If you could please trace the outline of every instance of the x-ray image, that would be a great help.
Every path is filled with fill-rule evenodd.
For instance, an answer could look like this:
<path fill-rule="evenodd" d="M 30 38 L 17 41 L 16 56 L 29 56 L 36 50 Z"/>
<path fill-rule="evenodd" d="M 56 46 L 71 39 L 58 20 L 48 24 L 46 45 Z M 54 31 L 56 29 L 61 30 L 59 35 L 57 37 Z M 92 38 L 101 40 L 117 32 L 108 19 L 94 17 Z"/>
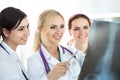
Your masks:
<path fill-rule="evenodd" d="M 94 21 L 91 28 L 90 32 L 90 36 L 89 41 L 87 54 L 85 58 L 79 78 L 79 80 L 120 80 L 120 23 L 116 22 L 100 21 Z"/>

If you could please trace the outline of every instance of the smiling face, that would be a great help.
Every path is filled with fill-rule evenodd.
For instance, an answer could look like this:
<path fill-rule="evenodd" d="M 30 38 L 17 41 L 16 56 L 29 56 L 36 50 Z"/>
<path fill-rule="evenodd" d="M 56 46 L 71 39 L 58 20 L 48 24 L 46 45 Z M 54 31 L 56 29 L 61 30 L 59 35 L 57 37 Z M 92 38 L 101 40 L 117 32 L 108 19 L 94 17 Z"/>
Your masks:
<path fill-rule="evenodd" d="M 29 26 L 27 18 L 24 18 L 18 26 L 17 28 L 13 29 L 9 32 L 8 30 L 4 29 L 3 28 L 3 32 L 5 36 L 5 37 L 4 41 L 9 44 L 7 45 L 11 45 L 10 46 L 15 48 L 19 45 L 23 45 L 26 44 L 27 38 L 28 40 L 29 32 Z"/>
<path fill-rule="evenodd" d="M 65 30 L 64 24 L 64 20 L 61 18 L 62 17 L 57 15 L 53 17 L 50 24 L 49 30 L 47 34 L 47 38 L 50 43 L 53 44 L 58 45 L 61 40 Z"/>
<path fill-rule="evenodd" d="M 90 26 L 88 20 L 84 18 L 78 18 L 74 20 L 73 20 L 71 24 L 72 27 L 71 28 L 69 31 L 71 36 L 73 36 L 73 38 L 75 42 L 75 43 L 80 44 L 84 44 L 88 42 L 89 32 Z"/>

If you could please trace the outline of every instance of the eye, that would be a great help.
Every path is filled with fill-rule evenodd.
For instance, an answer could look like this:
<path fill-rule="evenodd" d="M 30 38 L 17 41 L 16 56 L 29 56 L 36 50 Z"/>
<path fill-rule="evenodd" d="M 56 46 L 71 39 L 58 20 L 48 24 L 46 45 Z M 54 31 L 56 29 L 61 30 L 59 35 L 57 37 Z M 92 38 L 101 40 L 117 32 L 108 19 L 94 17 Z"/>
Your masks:
<path fill-rule="evenodd" d="M 79 27 L 76 27 L 73 29 L 74 31 L 79 30 Z"/>
<path fill-rule="evenodd" d="M 89 27 L 87 25 L 82 27 L 85 29 L 88 29 Z"/>
<path fill-rule="evenodd" d="M 29 29 L 29 23 L 27 26 L 27 29 Z"/>
<path fill-rule="evenodd" d="M 56 27 L 57 26 L 54 25 L 50 26 L 50 29 L 55 29 Z"/>
<path fill-rule="evenodd" d="M 19 31 L 23 31 L 24 30 L 24 26 L 20 26 L 18 29 Z"/>
<path fill-rule="evenodd" d="M 63 23 L 60 27 L 60 28 L 64 28 L 64 24 Z"/>

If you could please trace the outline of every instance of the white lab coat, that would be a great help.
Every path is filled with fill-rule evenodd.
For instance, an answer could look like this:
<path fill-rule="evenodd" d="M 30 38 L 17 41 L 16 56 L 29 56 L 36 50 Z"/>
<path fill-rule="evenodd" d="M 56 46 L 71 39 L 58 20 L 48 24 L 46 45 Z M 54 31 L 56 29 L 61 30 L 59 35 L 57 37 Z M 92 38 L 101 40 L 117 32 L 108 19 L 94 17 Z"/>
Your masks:
<path fill-rule="evenodd" d="M 76 59 L 78 59 L 80 66 L 81 67 L 82 67 L 86 54 L 87 53 L 83 53 L 85 52 L 79 50 L 77 54 L 76 55 Z M 77 50 L 75 47 L 74 43 L 73 42 L 72 44 L 67 46 L 67 48 L 71 50 L 74 54 Z"/>
<path fill-rule="evenodd" d="M 37 51 L 37 52 L 32 55 L 32 56 L 28 58 L 28 76 L 30 79 L 31 80 L 48 80 L 47 77 L 47 75 L 43 62 L 39 53 L 39 51 Z M 78 79 L 78 75 L 79 75 L 81 69 L 80 68 L 79 62 L 74 58 L 70 61 L 72 63 L 69 68 L 71 68 L 71 70 L 68 70 L 65 76 L 62 77 L 57 80 L 76 80 Z M 59 60 L 58 60 L 51 56 L 49 52 L 44 48 L 45 47 L 41 45 L 43 53 L 49 65 L 50 69 L 52 69 L 58 62 L 59 64 Z M 61 62 L 68 61 L 72 55 L 67 51 L 65 49 L 65 53 L 63 53 L 63 51 L 61 47 L 59 46 L 61 61 Z M 76 63 L 73 63 L 74 62 Z"/>
<path fill-rule="evenodd" d="M 4 48 L 11 54 L 8 54 L 0 45 L 0 80 L 26 80 L 23 75 L 21 68 L 24 70 L 24 69 L 21 64 L 16 52 L 13 51 L 6 43 L 2 41 L 1 43 L 3 47 L 4 45 Z M 26 75 L 25 71 L 24 72 Z"/>

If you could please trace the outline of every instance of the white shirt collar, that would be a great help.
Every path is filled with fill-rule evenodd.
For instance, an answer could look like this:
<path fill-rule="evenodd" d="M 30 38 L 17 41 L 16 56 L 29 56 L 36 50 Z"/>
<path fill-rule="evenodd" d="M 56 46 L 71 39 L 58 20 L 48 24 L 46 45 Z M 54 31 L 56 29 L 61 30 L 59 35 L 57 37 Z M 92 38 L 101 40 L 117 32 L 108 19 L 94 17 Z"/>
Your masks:
<path fill-rule="evenodd" d="M 1 45 L 8 51 L 11 56 L 17 57 L 17 53 L 7 44 L 3 41 L 1 41 Z"/>

